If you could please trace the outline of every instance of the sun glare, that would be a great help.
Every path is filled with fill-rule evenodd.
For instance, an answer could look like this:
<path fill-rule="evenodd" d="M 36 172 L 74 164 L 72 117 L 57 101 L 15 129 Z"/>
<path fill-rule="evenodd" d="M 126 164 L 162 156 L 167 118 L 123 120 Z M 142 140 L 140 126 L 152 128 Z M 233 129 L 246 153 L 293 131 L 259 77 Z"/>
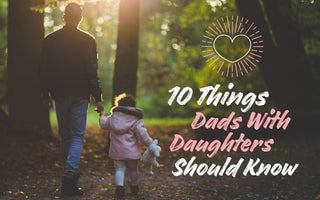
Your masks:
<path fill-rule="evenodd" d="M 105 1 L 109 2 L 112 0 L 68 0 L 70 1 L 66 1 L 66 3 L 77 3 L 81 5 L 85 4 L 86 3 L 95 3 Z"/>
<path fill-rule="evenodd" d="M 84 30 L 88 31 L 88 23 L 92 24 L 92 25 L 96 23 L 97 28 L 92 29 L 91 31 L 96 33 L 96 37 L 102 37 L 105 33 L 105 28 L 103 28 L 104 24 L 109 24 L 109 27 L 113 23 L 112 19 L 117 19 L 118 10 L 118 6 L 119 0 L 69 0 L 67 1 L 59 1 L 57 4 L 57 1 L 48 1 L 47 5 L 44 9 L 45 16 L 44 21 L 44 26 L 48 33 L 55 31 L 59 29 L 63 26 L 64 22 L 63 23 L 62 16 L 64 11 L 67 4 L 72 2 L 77 3 L 83 6 L 83 11 L 84 19 L 81 24 Z M 92 16 L 95 16 L 93 21 Z M 86 21 L 89 20 L 90 22 Z"/>

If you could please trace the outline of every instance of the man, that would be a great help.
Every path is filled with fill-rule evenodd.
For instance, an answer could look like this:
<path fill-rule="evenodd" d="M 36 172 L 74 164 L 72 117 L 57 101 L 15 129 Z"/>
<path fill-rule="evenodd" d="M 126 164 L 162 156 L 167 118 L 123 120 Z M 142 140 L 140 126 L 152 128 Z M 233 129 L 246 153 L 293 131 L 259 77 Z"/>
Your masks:
<path fill-rule="evenodd" d="M 64 163 L 61 192 L 63 196 L 73 196 L 82 195 L 82 191 L 77 187 L 79 175 L 78 171 L 80 158 L 81 155 L 86 124 L 87 111 L 90 94 L 94 97 L 97 107 L 96 111 L 100 113 L 104 109 L 101 96 L 102 92 L 99 83 L 97 75 L 97 56 L 95 40 L 92 36 L 82 31 L 77 28 L 82 18 L 82 9 L 78 4 L 70 3 L 65 7 L 65 13 L 63 17 L 66 24 L 63 28 L 47 36 L 44 41 L 40 69 L 41 94 L 46 105 L 52 108 L 52 103 L 49 94 L 55 99 L 56 111 L 58 121 L 59 133 L 61 140 L 61 150 Z"/>

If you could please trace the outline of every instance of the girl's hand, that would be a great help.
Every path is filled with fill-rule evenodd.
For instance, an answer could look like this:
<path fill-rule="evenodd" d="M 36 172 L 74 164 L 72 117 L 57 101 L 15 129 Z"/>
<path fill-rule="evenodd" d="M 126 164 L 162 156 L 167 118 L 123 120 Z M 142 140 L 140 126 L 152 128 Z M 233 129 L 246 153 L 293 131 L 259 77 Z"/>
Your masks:
<path fill-rule="evenodd" d="M 100 114 L 100 116 L 105 116 L 105 112 L 103 111 L 101 111 Z"/>
<path fill-rule="evenodd" d="M 96 102 L 96 106 L 97 106 L 95 110 L 96 112 L 100 113 L 104 111 L 104 107 L 102 102 Z"/>

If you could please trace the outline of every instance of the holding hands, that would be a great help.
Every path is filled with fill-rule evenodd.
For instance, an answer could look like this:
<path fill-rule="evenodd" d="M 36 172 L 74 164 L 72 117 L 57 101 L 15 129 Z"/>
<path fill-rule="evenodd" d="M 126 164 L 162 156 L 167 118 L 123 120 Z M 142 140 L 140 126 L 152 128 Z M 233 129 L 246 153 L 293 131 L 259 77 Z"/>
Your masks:
<path fill-rule="evenodd" d="M 97 109 L 96 107 L 95 111 L 100 114 L 100 116 L 104 115 L 105 114 L 104 111 L 104 107 L 102 102 L 96 102 Z"/>

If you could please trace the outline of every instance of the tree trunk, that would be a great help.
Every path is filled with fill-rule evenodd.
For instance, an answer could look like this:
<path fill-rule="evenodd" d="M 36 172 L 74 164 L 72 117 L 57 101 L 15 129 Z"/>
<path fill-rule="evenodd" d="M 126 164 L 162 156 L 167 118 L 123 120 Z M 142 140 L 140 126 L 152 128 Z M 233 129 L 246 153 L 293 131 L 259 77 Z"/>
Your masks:
<path fill-rule="evenodd" d="M 8 103 L 9 117 L 14 128 L 16 128 L 34 133 L 34 131 L 46 131 L 47 133 L 51 132 L 48 109 L 43 106 L 40 97 L 40 90 L 38 72 L 42 42 L 44 35 L 44 25 L 43 27 L 44 14 L 42 13 L 31 11 L 30 7 L 37 5 L 44 5 L 44 0 L 10 0 L 8 10 L 8 71 Z"/>
<path fill-rule="evenodd" d="M 278 45 L 278 76 L 283 77 L 282 82 L 279 86 L 279 90 L 282 90 L 283 94 L 286 98 L 285 100 L 290 107 L 295 119 L 294 125 L 298 128 L 310 133 L 307 135 L 312 135 L 311 132 L 317 133 L 317 126 L 314 122 L 320 120 L 319 108 L 319 89 L 312 75 L 306 55 L 301 35 L 297 27 L 299 26 L 295 20 L 295 15 L 292 9 L 291 0 L 283 0 L 279 1 L 271 0 L 263 0 L 265 9 L 276 40 Z M 283 10 L 285 10 L 286 15 L 283 14 Z"/>
<path fill-rule="evenodd" d="M 120 94 L 124 92 L 128 93 L 134 96 L 136 95 L 137 80 L 138 58 L 139 27 L 139 16 L 140 0 L 120 0 L 119 16 L 119 20 L 117 42 L 117 47 L 115 64 L 113 82 L 113 97 Z"/>
<path fill-rule="evenodd" d="M 276 49 L 274 41 L 270 33 L 270 31 L 260 4 L 258 0 L 236 0 L 236 4 L 239 11 L 240 15 L 246 18 L 255 23 L 258 27 L 262 35 L 264 43 L 263 54 L 262 62 L 259 65 L 260 72 L 261 72 L 267 85 L 271 91 L 271 96 L 276 103 L 280 105 L 282 104 L 282 92 L 278 90 L 278 87 L 280 79 L 277 76 L 276 69 L 277 71 L 277 66 L 275 65 L 276 61 L 275 59 L 276 55 L 275 51 Z M 250 26 L 250 23 L 247 24 Z"/>
<path fill-rule="evenodd" d="M 264 48 L 263 59 L 260 65 L 260 69 L 269 88 L 271 95 L 276 101 L 278 109 L 282 110 L 286 109 L 290 109 L 290 116 L 293 120 L 290 127 L 292 131 L 302 130 L 312 132 L 317 130 L 313 121 L 319 121 L 319 116 L 318 112 L 319 108 L 318 103 L 316 98 L 318 94 L 317 88 L 313 82 L 313 77 L 309 70 L 301 37 L 290 20 L 283 18 L 284 16 L 280 15 L 279 7 L 274 0 L 264 0 L 264 7 L 268 17 L 269 23 L 272 29 L 269 28 L 261 6 L 258 0 L 236 0 L 237 6 L 241 15 L 253 20 L 261 30 L 264 42 Z"/>
<path fill-rule="evenodd" d="M 281 84 L 279 89 L 283 90 L 284 94 L 287 98 L 287 102 L 295 108 L 299 107 L 300 110 L 305 110 L 311 105 L 309 100 L 316 101 L 314 99 L 317 89 L 316 85 L 309 67 L 300 33 L 297 29 L 298 25 L 294 19 L 294 13 L 291 7 L 291 0 L 283 0 L 279 1 L 271 0 L 263 0 L 264 7 L 274 34 L 275 39 L 277 42 L 279 63 L 281 67 L 277 71 L 279 75 L 286 78 Z M 285 16 L 281 13 L 280 4 L 283 4 L 287 15 Z"/>

